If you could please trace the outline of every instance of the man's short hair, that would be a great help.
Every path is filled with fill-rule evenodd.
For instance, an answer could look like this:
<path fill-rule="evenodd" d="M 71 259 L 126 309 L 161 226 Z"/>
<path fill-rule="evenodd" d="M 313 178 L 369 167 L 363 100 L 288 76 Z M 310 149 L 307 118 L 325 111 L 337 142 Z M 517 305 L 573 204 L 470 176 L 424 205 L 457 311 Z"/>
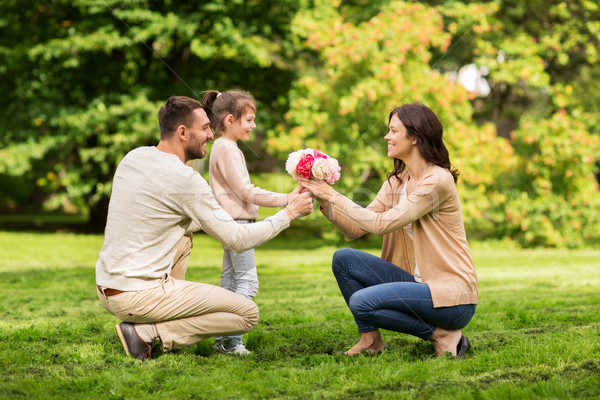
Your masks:
<path fill-rule="evenodd" d="M 167 99 L 166 103 L 162 106 L 158 112 L 158 118 L 161 135 L 161 139 L 170 139 L 179 125 L 184 125 L 187 127 L 191 126 L 193 120 L 192 113 L 195 109 L 203 108 L 201 103 L 197 100 L 186 96 L 172 96 Z"/>

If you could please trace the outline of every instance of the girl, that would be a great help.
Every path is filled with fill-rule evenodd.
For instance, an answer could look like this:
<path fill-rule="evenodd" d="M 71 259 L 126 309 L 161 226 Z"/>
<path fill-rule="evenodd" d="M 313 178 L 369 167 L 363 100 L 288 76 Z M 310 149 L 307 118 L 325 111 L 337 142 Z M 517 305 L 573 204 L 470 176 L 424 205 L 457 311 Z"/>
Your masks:
<path fill-rule="evenodd" d="M 217 138 L 212 146 L 209 164 L 209 183 L 219 204 L 240 224 L 254 223 L 258 215 L 259 206 L 272 207 L 285 207 L 299 190 L 299 186 L 289 194 L 269 192 L 252 185 L 243 154 L 236 144 L 238 140 L 247 141 L 256 125 L 254 121 L 256 110 L 255 101 L 250 93 L 239 90 L 231 90 L 222 93 L 215 91 L 207 91 L 203 98 L 202 104 L 209 117 L 214 134 Z M 254 249 L 238 254 L 224 247 L 223 266 L 220 286 L 250 299 L 254 298 L 257 293 L 259 284 L 258 280 Z M 250 354 L 242 342 L 242 335 L 216 337 L 215 351 L 233 354 Z"/>

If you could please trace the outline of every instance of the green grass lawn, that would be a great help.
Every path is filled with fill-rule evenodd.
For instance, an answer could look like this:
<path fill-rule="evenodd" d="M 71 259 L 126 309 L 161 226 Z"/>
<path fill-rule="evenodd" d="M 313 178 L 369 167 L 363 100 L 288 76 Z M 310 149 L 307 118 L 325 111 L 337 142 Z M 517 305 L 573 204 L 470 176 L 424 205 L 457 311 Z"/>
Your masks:
<path fill-rule="evenodd" d="M 472 243 L 472 249 L 479 277 L 480 303 L 474 318 L 464 331 L 474 348 L 463 360 L 434 356 L 431 344 L 396 332 L 382 331 L 389 349 L 380 355 L 349 357 L 336 354 L 354 345 L 359 335 L 329 269 L 334 247 L 322 246 L 319 240 L 287 234 L 257 249 L 261 288 L 255 300 L 261 309 L 261 322 L 244 338 L 253 355 L 243 358 L 212 354 L 212 339 L 174 353 L 153 352 L 153 359 L 143 363 L 127 358 L 113 328 L 118 321 L 101 307 L 95 294 L 94 265 L 103 240 L 101 235 L 0 233 L 0 398 L 199 399 L 527 399 L 600 398 L 600 250 L 521 250 L 506 244 Z M 187 279 L 218 284 L 221 259 L 221 246 L 206 235 L 197 235 Z M 378 254 L 377 247 L 366 250 Z"/>

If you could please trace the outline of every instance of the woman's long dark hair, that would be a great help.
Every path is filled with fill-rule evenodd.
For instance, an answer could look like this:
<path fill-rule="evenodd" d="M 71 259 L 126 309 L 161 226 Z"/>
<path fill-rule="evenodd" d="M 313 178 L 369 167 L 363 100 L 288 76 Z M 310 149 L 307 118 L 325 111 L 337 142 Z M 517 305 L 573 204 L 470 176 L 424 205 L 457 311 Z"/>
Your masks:
<path fill-rule="evenodd" d="M 395 114 L 400 120 L 406 129 L 406 137 L 409 139 L 416 138 L 418 150 L 425 160 L 436 165 L 448 170 L 453 176 L 455 183 L 458 180 L 459 172 L 450 162 L 448 151 L 443 141 L 443 127 L 439 120 L 432 110 L 421 104 L 405 104 L 393 110 L 389 116 L 389 122 Z M 394 158 L 394 170 L 387 174 L 388 180 L 394 177 L 402 184 L 401 174 L 406 168 L 404 161 Z"/>

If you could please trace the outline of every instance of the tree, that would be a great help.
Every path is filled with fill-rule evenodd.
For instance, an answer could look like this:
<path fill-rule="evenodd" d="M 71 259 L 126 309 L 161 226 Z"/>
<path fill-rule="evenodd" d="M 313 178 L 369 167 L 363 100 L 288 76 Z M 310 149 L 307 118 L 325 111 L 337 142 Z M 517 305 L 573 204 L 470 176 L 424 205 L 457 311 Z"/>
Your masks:
<path fill-rule="evenodd" d="M 461 2 L 437 1 L 428 6 L 412 2 L 382 2 L 379 13 L 371 17 L 366 13 L 351 13 L 350 22 L 343 13 L 348 10 L 354 11 L 353 2 L 317 2 L 314 9 L 300 11 L 294 21 L 298 39 L 317 54 L 319 63 L 308 63 L 290 93 L 290 107 L 285 124 L 271 132 L 270 146 L 284 152 L 303 146 L 324 148 L 343 163 L 344 189 L 367 186 L 373 191 L 392 167 L 385 155 L 383 138 L 388 111 L 400 103 L 421 102 L 430 106 L 442 120 L 454 163 L 461 169 L 460 190 L 467 229 L 478 236 L 495 238 L 512 237 L 524 245 L 580 245 L 584 240 L 599 241 L 598 214 L 588 210 L 600 203 L 597 183 L 594 179 L 597 139 L 588 132 L 598 114 L 570 98 L 572 76 L 557 72 L 566 59 L 576 59 L 583 70 L 594 70 L 592 52 L 588 45 L 583 53 L 580 48 L 586 41 L 597 42 L 594 25 L 566 20 L 575 15 L 591 15 L 597 11 L 592 2 L 554 3 L 549 7 L 543 2 Z M 447 74 L 469 63 L 485 66 L 492 92 L 487 98 L 467 91 Z M 566 24 L 548 41 L 548 26 L 533 22 L 533 37 L 525 21 L 546 19 Z M 575 49 L 556 45 L 571 32 L 576 32 Z M 547 190 L 536 191 L 532 182 L 541 183 Z M 556 145 L 553 137 L 559 137 L 565 149 Z M 288 131 L 290 136 L 282 140 L 278 135 Z M 563 179 L 575 175 L 571 182 Z M 349 193 L 358 199 L 360 193 Z M 523 143 L 538 143 L 534 147 Z"/>
<path fill-rule="evenodd" d="M 504 0 L 497 2 L 486 2 L 454 8 L 454 12 L 446 12 L 446 16 L 456 18 L 462 26 L 473 23 L 479 34 L 470 36 L 462 45 L 470 50 L 475 63 L 486 67 L 489 72 L 487 77 L 492 89 L 491 97 L 477 102 L 475 116 L 479 121 L 491 121 L 499 127 L 499 134 L 510 139 L 515 151 L 516 165 L 502 181 L 506 202 L 504 207 L 506 234 L 524 244 L 535 245 L 575 246 L 600 240 L 598 208 L 600 204 L 597 179 L 600 148 L 599 135 L 600 111 L 597 92 L 589 89 L 600 75 L 597 50 L 600 46 L 600 9 L 595 1 L 543 1 L 539 0 L 524 2 Z M 484 6 L 495 7 L 482 22 L 473 22 L 473 9 Z"/>
<path fill-rule="evenodd" d="M 137 146 L 157 143 L 156 110 L 170 94 L 183 94 L 199 98 L 203 89 L 243 88 L 255 94 L 259 110 L 259 140 L 266 135 L 267 152 L 283 161 L 291 150 L 315 146 L 338 158 L 343 166 L 341 188 L 359 202 L 367 202 L 392 166 L 384 154 L 388 111 L 404 102 L 421 102 L 430 106 L 442 120 L 452 161 L 462 171 L 459 185 L 466 225 L 471 234 L 486 238 L 513 238 L 525 245 L 574 246 L 600 240 L 598 207 L 600 94 L 590 89 L 600 77 L 600 8 L 594 1 L 432 0 L 418 2 L 386 0 L 299 0 L 275 1 L 247 0 L 199 2 L 140 0 L 51 0 L 42 5 L 32 0 L 6 0 L 0 3 L 0 80 L 0 119 L 4 129 L 0 144 L 0 209 L 20 210 L 28 203 L 34 208 L 88 211 L 91 225 L 102 228 L 114 168 L 127 151 Z M 489 96 L 467 91 L 453 76 L 465 65 L 475 65 L 491 88 Z M 247 159 L 261 159 L 262 155 L 247 151 Z"/>
<path fill-rule="evenodd" d="M 301 11 L 294 21 L 297 35 L 305 40 L 305 44 L 320 55 L 320 65 L 308 67 L 291 91 L 290 110 L 287 114 L 288 126 L 280 126 L 278 131 L 272 132 L 269 147 L 287 151 L 303 146 L 327 149 L 329 154 L 340 159 L 343 166 L 343 189 L 367 187 L 371 196 L 391 168 L 391 161 L 386 157 L 384 136 L 387 128 L 387 113 L 402 103 L 418 102 L 430 105 L 445 126 L 446 138 L 455 164 L 460 165 L 466 216 L 476 230 L 486 231 L 503 216 L 495 209 L 504 198 L 495 188 L 495 182 L 510 164 L 511 148 L 505 140 L 497 138 L 493 125 L 477 126 L 472 121 L 472 108 L 467 91 L 457 83 L 451 81 L 441 72 L 431 68 L 433 48 L 443 52 L 447 50 L 452 36 L 444 30 L 441 14 L 434 9 L 415 3 L 395 2 L 369 20 L 356 24 L 345 21 L 335 4 L 323 1 L 313 10 Z M 351 193 L 355 200 L 369 200 L 363 190 Z M 288 129 L 290 133 L 285 140 L 278 136 Z"/>
<path fill-rule="evenodd" d="M 169 95 L 178 94 L 200 97 L 202 90 L 242 87 L 255 95 L 262 115 L 274 116 L 266 119 L 266 125 L 283 113 L 285 95 L 294 75 L 290 61 L 294 54 L 286 41 L 290 17 L 304 2 L 299 0 L 286 2 L 249 0 L 231 2 L 223 0 L 208 2 L 133 0 L 122 1 L 54 0 L 43 4 L 30 0 L 7 0 L 0 3 L 0 53 L 3 59 L 0 69 L 0 87 L 5 95 L 0 100 L 0 116 L 4 130 L 0 143 L 0 177 L 13 186 L 15 178 L 28 188 L 28 203 L 37 198 L 47 209 L 74 208 L 89 212 L 91 224 L 97 229 L 103 227 L 114 168 L 127 151 L 137 146 L 155 144 L 158 139 L 156 115 L 159 106 Z M 0 195 L 7 208 L 20 208 L 12 189 L 2 187 Z M 13 202 L 6 201 L 12 192 Z"/>

